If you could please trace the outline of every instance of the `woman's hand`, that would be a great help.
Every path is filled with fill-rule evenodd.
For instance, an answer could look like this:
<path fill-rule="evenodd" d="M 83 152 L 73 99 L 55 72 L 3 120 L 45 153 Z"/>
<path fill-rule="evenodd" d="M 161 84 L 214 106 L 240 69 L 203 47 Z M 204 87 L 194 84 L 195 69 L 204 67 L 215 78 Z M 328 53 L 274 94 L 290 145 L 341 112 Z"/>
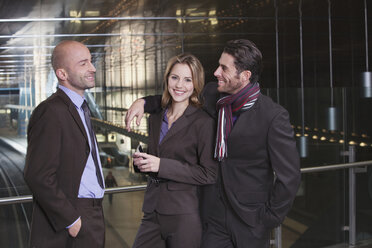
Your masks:
<path fill-rule="evenodd" d="M 159 170 L 160 162 L 160 158 L 157 157 L 146 153 L 135 152 L 133 156 L 133 159 L 134 163 L 138 168 L 141 172 L 158 172 Z"/>
<path fill-rule="evenodd" d="M 138 127 L 140 124 L 140 122 L 144 114 L 144 110 L 145 100 L 141 98 L 139 99 L 138 99 L 134 102 L 132 104 L 128 110 L 125 117 L 125 124 L 127 131 L 131 131 L 130 125 L 131 123 L 134 119 L 136 116 L 136 123 Z"/>

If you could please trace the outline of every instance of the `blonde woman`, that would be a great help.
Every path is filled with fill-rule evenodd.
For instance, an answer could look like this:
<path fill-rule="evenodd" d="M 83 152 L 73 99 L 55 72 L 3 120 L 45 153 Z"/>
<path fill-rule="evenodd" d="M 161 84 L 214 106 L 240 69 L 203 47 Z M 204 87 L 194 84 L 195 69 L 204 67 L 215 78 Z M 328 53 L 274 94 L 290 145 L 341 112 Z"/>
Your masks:
<path fill-rule="evenodd" d="M 134 154 L 134 163 L 141 172 L 149 173 L 148 186 L 145 194 L 143 206 L 144 216 L 136 237 L 133 247 L 150 248 L 162 247 L 173 248 L 195 248 L 200 247 L 202 229 L 199 211 L 200 186 L 214 183 L 217 175 L 217 162 L 213 160 L 214 130 L 215 124 L 212 118 L 201 109 L 200 94 L 204 85 L 204 70 L 199 60 L 191 54 L 181 54 L 170 59 L 164 77 L 165 85 L 162 100 L 163 109 L 161 113 L 151 115 L 149 122 L 149 135 L 148 154 L 138 152 Z"/>

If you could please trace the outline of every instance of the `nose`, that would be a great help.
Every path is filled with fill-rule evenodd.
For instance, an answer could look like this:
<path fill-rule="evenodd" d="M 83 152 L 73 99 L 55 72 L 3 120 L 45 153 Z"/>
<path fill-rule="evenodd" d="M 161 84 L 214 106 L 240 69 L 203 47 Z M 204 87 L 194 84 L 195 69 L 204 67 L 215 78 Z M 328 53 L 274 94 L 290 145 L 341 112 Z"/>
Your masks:
<path fill-rule="evenodd" d="M 221 75 L 221 66 L 220 66 L 215 70 L 214 75 L 216 77 L 217 77 Z"/>
<path fill-rule="evenodd" d="M 183 83 L 183 80 L 179 79 L 175 82 L 177 83 L 174 85 L 178 88 L 182 87 Z"/>
<path fill-rule="evenodd" d="M 95 72 L 96 72 L 96 69 L 94 65 L 90 62 L 90 71 Z"/>

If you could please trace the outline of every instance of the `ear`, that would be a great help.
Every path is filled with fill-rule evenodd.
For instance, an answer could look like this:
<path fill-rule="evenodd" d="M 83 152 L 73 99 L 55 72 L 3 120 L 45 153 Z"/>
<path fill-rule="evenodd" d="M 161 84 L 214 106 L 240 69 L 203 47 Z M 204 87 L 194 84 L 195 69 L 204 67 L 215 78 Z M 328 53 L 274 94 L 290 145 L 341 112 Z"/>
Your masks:
<path fill-rule="evenodd" d="M 67 79 L 67 72 L 63 69 L 57 69 L 55 73 L 56 73 L 57 78 L 62 81 L 66 81 Z"/>
<path fill-rule="evenodd" d="M 247 70 L 246 70 L 242 72 L 241 73 L 241 80 L 243 83 L 247 83 L 247 85 L 250 81 L 251 73 L 252 75 L 251 71 Z"/>

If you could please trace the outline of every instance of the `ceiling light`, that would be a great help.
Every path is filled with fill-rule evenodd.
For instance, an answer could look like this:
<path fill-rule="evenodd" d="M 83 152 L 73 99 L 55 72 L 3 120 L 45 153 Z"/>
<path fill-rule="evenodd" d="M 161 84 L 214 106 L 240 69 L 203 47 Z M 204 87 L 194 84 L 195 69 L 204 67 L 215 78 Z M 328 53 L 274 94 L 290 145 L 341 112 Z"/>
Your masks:
<path fill-rule="evenodd" d="M 96 17 L 100 16 L 100 11 L 96 10 L 93 10 L 89 11 L 85 11 L 85 16 L 88 17 Z"/>

